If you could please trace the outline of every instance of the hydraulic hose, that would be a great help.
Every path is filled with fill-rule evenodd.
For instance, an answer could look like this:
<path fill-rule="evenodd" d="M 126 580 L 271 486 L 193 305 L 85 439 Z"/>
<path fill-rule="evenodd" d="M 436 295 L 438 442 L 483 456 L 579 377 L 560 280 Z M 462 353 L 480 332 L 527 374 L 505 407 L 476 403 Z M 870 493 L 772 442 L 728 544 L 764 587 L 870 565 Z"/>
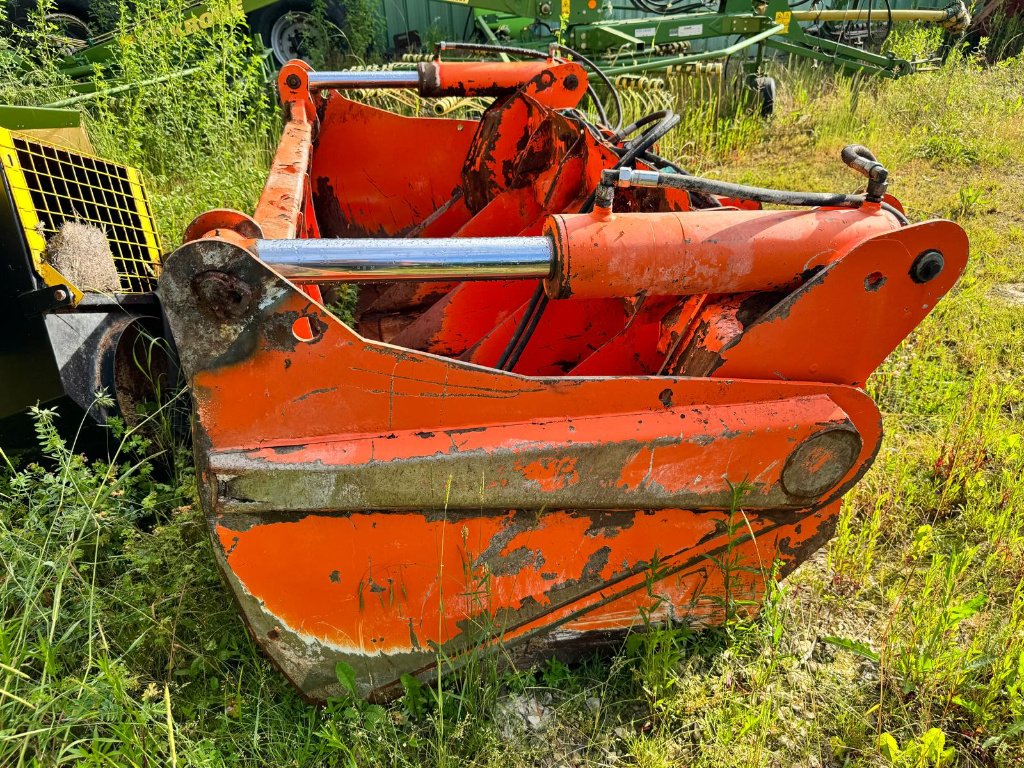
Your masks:
<path fill-rule="evenodd" d="M 609 186 L 630 186 L 667 187 L 713 195 L 749 200 L 767 204 L 802 207 L 860 207 L 869 201 L 866 194 L 855 195 L 839 193 L 799 192 L 748 186 L 699 177 L 659 171 L 640 171 L 624 168 L 603 171 L 602 184 Z M 889 203 L 881 202 L 880 207 L 895 217 L 903 227 L 910 222 L 903 213 Z"/>
<path fill-rule="evenodd" d="M 537 311 L 542 302 L 546 305 L 546 295 L 542 280 L 531 296 L 524 314 L 513 335 L 495 366 L 498 370 L 511 370 L 522 353 L 525 343 L 520 343 L 525 333 L 528 339 L 544 310 Z"/>
<path fill-rule="evenodd" d="M 557 42 L 553 47 L 580 61 L 599 77 L 608 88 L 615 104 L 617 119 L 614 127 L 609 123 L 602 104 L 592 86 L 588 84 L 588 92 L 604 124 L 617 133 L 621 128 L 624 117 L 623 109 L 619 93 L 610 78 L 605 74 L 603 70 L 592 61 L 575 50 Z"/>
<path fill-rule="evenodd" d="M 665 170 L 682 175 L 691 175 L 688 171 L 656 154 L 647 151 L 640 154 L 638 158 L 654 168 L 660 170 Z M 714 196 L 695 191 L 690 191 L 689 196 L 693 207 L 702 209 L 722 207 L 721 203 Z"/>
<path fill-rule="evenodd" d="M 866 199 L 871 202 L 881 202 L 887 189 L 888 171 L 875 157 L 871 151 L 862 145 L 848 145 L 842 150 L 841 158 L 846 165 L 868 179 Z"/>
<path fill-rule="evenodd" d="M 693 176 L 683 172 L 672 173 L 660 170 L 669 163 L 662 162 L 657 171 L 639 171 L 626 167 L 622 160 L 612 168 L 602 172 L 601 187 L 609 191 L 601 199 L 602 206 L 611 207 L 613 187 L 639 186 L 676 188 L 708 197 L 717 196 L 748 200 L 775 205 L 810 207 L 859 207 L 868 202 L 877 204 L 896 218 L 903 227 L 910 223 L 903 213 L 889 203 L 884 202 L 889 173 L 868 148 L 853 143 L 843 148 L 841 158 L 846 165 L 868 179 L 866 193 L 854 195 L 838 193 L 797 192 L 756 187 Z M 635 124 L 624 130 L 628 132 L 637 128 Z M 648 123 L 652 115 L 645 119 Z"/>
<path fill-rule="evenodd" d="M 459 41 L 443 41 L 436 44 L 435 49 L 435 57 L 444 51 L 453 51 L 457 50 L 473 52 L 490 53 L 503 53 L 509 55 L 514 55 L 526 58 L 541 59 L 549 58 L 547 54 L 543 52 L 523 47 Z"/>
<path fill-rule="evenodd" d="M 836 207 L 857 207 L 864 202 L 864 196 L 838 193 L 794 192 L 743 185 L 694 176 L 687 176 L 659 171 L 652 184 L 641 180 L 641 186 L 667 187 L 725 197 L 750 200 L 767 204 L 809 207 L 823 206 Z M 629 181 L 636 186 L 637 181 L 644 179 L 635 175 L 645 172 L 634 172 L 634 178 Z M 619 182 L 618 175 L 611 177 Z"/>
<path fill-rule="evenodd" d="M 708 8 L 706 4 L 698 2 L 680 6 L 674 5 L 673 0 L 631 0 L 633 7 L 640 11 L 658 15 L 672 15 L 689 12 L 697 10 L 707 10 Z"/>
<path fill-rule="evenodd" d="M 648 129 L 635 139 L 624 144 L 624 150 L 616 164 L 615 168 L 622 168 L 627 166 L 644 153 L 676 126 L 681 120 L 680 116 L 669 110 L 663 110 L 650 114 L 614 134 L 613 141 L 620 141 L 643 126 L 648 125 L 657 121 L 656 125 Z"/>

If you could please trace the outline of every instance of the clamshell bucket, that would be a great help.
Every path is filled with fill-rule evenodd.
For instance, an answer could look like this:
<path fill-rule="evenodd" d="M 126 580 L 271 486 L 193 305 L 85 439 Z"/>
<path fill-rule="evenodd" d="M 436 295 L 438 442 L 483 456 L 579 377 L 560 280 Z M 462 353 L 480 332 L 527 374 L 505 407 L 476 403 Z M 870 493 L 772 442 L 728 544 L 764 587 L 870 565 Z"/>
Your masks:
<path fill-rule="evenodd" d="M 279 83 L 288 120 L 257 212 L 212 211 L 198 218 L 161 275 L 160 295 L 191 388 L 201 497 L 221 567 L 256 640 L 303 693 L 316 700 L 338 693 L 336 664 L 350 666 L 364 695 L 381 699 L 397 691 L 402 674 L 432 675 L 441 658 L 457 666 L 468 653 L 501 647 L 514 664 L 604 644 L 651 620 L 705 624 L 721 621 L 724 595 L 757 601 L 772 574 L 788 572 L 831 536 L 842 497 L 868 469 L 882 439 L 879 411 L 860 386 L 952 286 L 966 263 L 968 242 L 959 226 L 942 220 L 908 226 L 893 200 L 782 211 L 663 185 L 610 184 L 601 172 L 627 166 L 653 180 L 660 162 L 649 146 L 588 122 L 576 108 L 587 91 L 586 71 L 572 62 L 545 60 L 524 63 L 428 62 L 415 72 L 317 73 L 297 62 L 283 68 Z M 490 96 L 494 101 L 479 121 L 400 116 L 345 98 L 352 87 L 408 87 L 430 96 Z M 360 284 L 354 317 L 344 323 L 329 304 L 341 284 Z"/>

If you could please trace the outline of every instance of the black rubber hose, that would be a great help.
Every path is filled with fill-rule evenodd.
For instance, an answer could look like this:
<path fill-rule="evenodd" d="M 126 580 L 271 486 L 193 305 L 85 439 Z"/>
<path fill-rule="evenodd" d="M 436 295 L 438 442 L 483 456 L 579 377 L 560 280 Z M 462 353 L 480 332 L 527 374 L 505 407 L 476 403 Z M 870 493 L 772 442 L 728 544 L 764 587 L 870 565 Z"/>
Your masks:
<path fill-rule="evenodd" d="M 624 146 L 625 151 L 621 154 L 614 168 L 621 168 L 631 165 L 635 159 L 648 150 L 659 140 L 675 127 L 681 120 L 680 116 L 668 110 L 662 110 L 637 121 L 634 125 L 642 125 L 650 123 L 655 119 L 659 119 L 658 123 Z"/>
<path fill-rule="evenodd" d="M 556 43 L 554 47 L 566 54 L 577 59 L 597 75 L 605 84 L 609 90 L 616 108 L 617 121 L 615 126 L 610 125 L 605 114 L 604 109 L 591 85 L 588 84 L 588 91 L 597 109 L 603 120 L 604 124 L 616 132 L 620 130 L 624 116 L 620 95 L 610 78 L 593 61 L 571 48 L 560 43 Z"/>
<path fill-rule="evenodd" d="M 894 206 L 884 202 L 880 204 L 881 208 L 895 217 L 902 226 L 908 226 L 910 223 L 909 219 L 898 209 Z"/>
<path fill-rule="evenodd" d="M 807 207 L 827 206 L 832 207 L 857 207 L 864 203 L 864 196 L 838 193 L 795 192 L 748 186 L 699 177 L 659 172 L 658 185 L 719 196 L 750 200 L 768 204 Z"/>
<path fill-rule="evenodd" d="M 704 3 L 693 3 L 683 6 L 673 6 L 672 0 L 631 0 L 632 4 L 636 9 L 649 13 L 659 15 L 666 15 L 689 12 L 695 10 L 708 8 Z"/>
<path fill-rule="evenodd" d="M 670 110 L 660 110 L 649 114 L 640 118 L 626 127 L 617 129 L 611 139 L 614 143 L 623 140 L 639 129 L 654 122 L 661 120 L 674 113 Z"/>
<path fill-rule="evenodd" d="M 671 173 L 659 172 L 657 186 L 663 186 L 725 197 L 749 200 L 768 204 L 801 207 L 843 207 L 854 208 L 862 206 L 866 201 L 865 196 L 836 193 L 797 192 L 748 186 L 693 176 Z M 905 215 L 889 203 L 881 203 L 881 208 L 895 217 L 905 227 L 909 222 Z M 611 170 L 604 172 L 603 182 L 608 183 L 615 183 L 615 173 Z"/>
<path fill-rule="evenodd" d="M 548 55 L 542 52 L 516 46 L 497 45 L 486 43 L 478 43 L 458 41 L 450 42 L 446 41 L 438 43 L 435 47 L 435 57 L 445 50 L 459 50 L 475 52 L 501 53 L 536 59 L 547 59 Z"/>
<path fill-rule="evenodd" d="M 678 165 L 654 153 L 647 151 L 638 156 L 639 159 L 658 170 L 667 169 L 675 173 L 688 176 L 693 174 Z M 721 202 L 714 196 L 695 191 L 688 191 L 694 207 L 704 209 L 722 207 Z"/>
<path fill-rule="evenodd" d="M 887 188 L 888 170 L 878 161 L 870 150 L 860 145 L 848 145 L 842 149 L 841 158 L 846 165 L 869 179 L 865 197 L 868 201 L 878 203 L 882 202 Z"/>
<path fill-rule="evenodd" d="M 872 169 L 876 166 L 880 166 L 875 156 L 868 148 L 862 145 L 852 144 L 844 147 L 841 152 L 841 158 L 846 165 L 859 171 L 864 175 L 870 177 Z"/>
<path fill-rule="evenodd" d="M 870 25 L 868 28 L 868 41 L 877 45 L 881 49 L 889 38 L 892 32 L 893 23 L 892 16 L 892 9 L 890 0 L 884 0 L 887 18 L 886 21 L 886 29 L 880 40 L 876 41 L 872 35 Z"/>
<path fill-rule="evenodd" d="M 545 290 L 543 282 L 539 282 L 534 294 L 534 296 L 540 296 L 534 312 L 520 337 L 521 339 L 507 361 L 505 369 L 509 371 L 513 370 L 529 342 L 545 310 L 549 300 Z"/>
<path fill-rule="evenodd" d="M 528 303 L 527 308 L 513 335 L 495 366 L 498 370 L 510 370 L 512 366 L 506 367 L 507 363 L 517 348 L 526 328 L 532 324 L 534 328 L 537 323 L 533 323 L 532 318 L 542 297 L 546 296 L 543 281 L 539 281 L 537 287 Z"/>
<path fill-rule="evenodd" d="M 588 84 L 587 91 L 588 95 L 595 107 L 602 125 L 610 128 L 610 124 L 604 106 L 592 85 Z M 618 121 L 621 123 L 621 116 Z"/>

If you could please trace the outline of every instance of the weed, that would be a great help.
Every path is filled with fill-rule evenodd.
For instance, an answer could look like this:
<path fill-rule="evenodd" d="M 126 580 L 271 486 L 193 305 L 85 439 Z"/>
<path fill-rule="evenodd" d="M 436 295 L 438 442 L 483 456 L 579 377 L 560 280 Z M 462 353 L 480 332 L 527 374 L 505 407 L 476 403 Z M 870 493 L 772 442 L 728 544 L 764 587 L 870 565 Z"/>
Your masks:
<path fill-rule="evenodd" d="M 722 577 L 722 595 L 705 595 L 705 600 L 720 608 L 722 622 L 728 632 L 738 626 L 743 619 L 751 615 L 759 604 L 756 596 L 760 591 L 757 583 L 766 588 L 769 574 L 765 564 L 761 563 L 754 565 L 747 564 L 745 555 L 741 548 L 744 543 L 754 541 L 755 535 L 741 507 L 743 497 L 753 489 L 745 482 L 735 485 L 729 484 L 731 495 L 730 507 L 722 529 L 727 542 L 721 554 L 709 555 L 708 559 Z"/>
<path fill-rule="evenodd" d="M 954 212 L 953 217 L 958 220 L 965 218 L 978 212 L 979 209 L 986 206 L 990 203 L 990 197 L 985 189 L 976 187 L 971 185 L 961 186 L 958 191 L 959 205 L 958 209 Z"/>
<path fill-rule="evenodd" d="M 933 727 L 917 738 L 911 740 L 902 747 L 890 733 L 883 733 L 879 739 L 879 751 L 891 766 L 898 768 L 945 768 L 952 765 L 955 749 L 945 747 L 946 734 L 940 729 Z"/>
<path fill-rule="evenodd" d="M 890 499 L 883 495 L 876 498 L 875 503 L 864 517 L 859 516 L 859 508 L 849 503 L 844 504 L 837 524 L 836 535 L 828 551 L 828 563 L 833 573 L 833 585 L 842 591 L 857 591 L 863 587 L 865 579 L 870 576 L 882 530 L 882 512 Z"/>
<path fill-rule="evenodd" d="M 345 5 L 346 9 L 345 33 L 348 44 L 348 51 L 350 55 L 362 60 L 368 58 L 372 53 L 374 48 L 379 46 L 384 30 L 383 18 L 379 11 L 377 3 L 372 0 L 348 0 Z"/>

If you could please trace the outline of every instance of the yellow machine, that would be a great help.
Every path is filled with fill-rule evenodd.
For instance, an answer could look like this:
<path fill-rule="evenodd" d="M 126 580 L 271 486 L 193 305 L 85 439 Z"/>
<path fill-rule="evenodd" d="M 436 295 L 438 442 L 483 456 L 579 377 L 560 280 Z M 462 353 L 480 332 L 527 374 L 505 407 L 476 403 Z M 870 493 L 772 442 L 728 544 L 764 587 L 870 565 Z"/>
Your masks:
<path fill-rule="evenodd" d="M 0 442 L 7 446 L 22 443 L 28 435 L 25 408 L 36 403 L 62 405 L 62 417 L 77 424 L 84 412 L 100 423 L 118 409 L 93 407 L 97 390 L 129 397 L 139 373 L 133 370 L 133 346 L 143 328 L 161 329 L 153 291 L 160 271 L 161 248 L 151 208 L 139 173 L 130 167 L 5 128 L 0 128 L 0 164 L 3 186 L 0 198 L 0 265 L 0 316 L 7 331 L 0 343 Z"/>

